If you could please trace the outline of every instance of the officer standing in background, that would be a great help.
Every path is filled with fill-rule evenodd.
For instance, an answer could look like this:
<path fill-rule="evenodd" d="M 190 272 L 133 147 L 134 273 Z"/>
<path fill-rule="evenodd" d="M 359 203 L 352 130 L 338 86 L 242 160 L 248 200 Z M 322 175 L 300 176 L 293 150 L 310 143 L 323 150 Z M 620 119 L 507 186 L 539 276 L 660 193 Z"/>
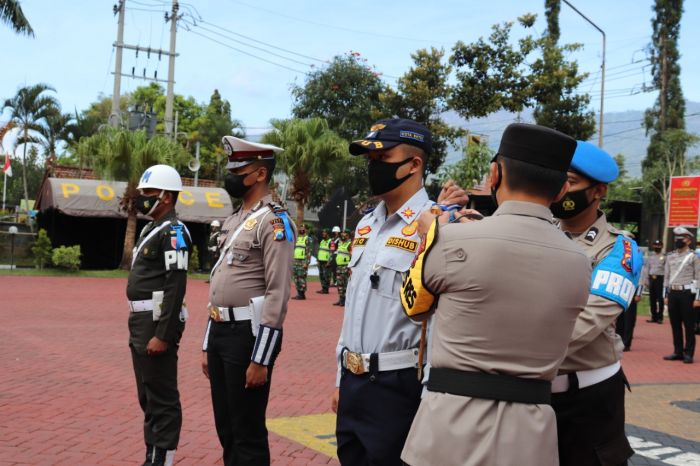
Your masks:
<path fill-rule="evenodd" d="M 284 208 L 274 203 L 268 187 L 275 167 L 275 153 L 282 150 L 274 146 L 253 143 L 231 136 L 225 136 L 222 141 L 229 160 L 225 188 L 232 197 L 242 199 L 241 207 L 224 222 L 221 240 L 221 258 L 212 270 L 209 297 L 210 317 L 204 339 L 202 368 L 210 383 L 216 429 L 222 448 L 225 466 L 269 465 L 270 456 L 265 417 L 274 363 L 281 348 L 283 322 L 286 314 L 291 282 L 292 257 L 295 238 L 295 227 Z"/>
<path fill-rule="evenodd" d="M 331 286 L 335 286 L 335 278 L 337 269 L 336 258 L 338 244 L 340 243 L 340 236 L 341 230 L 339 226 L 334 226 L 331 231 L 332 234 L 330 246 L 331 254 L 329 262 L 331 267 L 331 271 L 330 275 L 331 279 Z"/>
<path fill-rule="evenodd" d="M 498 208 L 491 218 L 463 224 L 448 224 L 449 214 L 442 214 L 437 221 L 431 211 L 421 214 L 418 228 L 424 239 L 419 254 L 402 287 L 401 300 L 407 314 L 413 319 L 424 320 L 434 311 L 428 392 L 423 396 L 402 454 L 402 459 L 411 465 L 469 466 L 484 465 L 557 466 L 556 417 L 550 405 L 550 382 L 555 377 L 578 316 L 586 304 L 591 270 L 589 258 L 553 224 L 549 205 L 567 192 L 567 171 L 576 146 L 576 140 L 554 130 L 537 125 L 510 124 L 504 132 L 497 155 L 489 166 L 492 191 Z M 463 211 L 454 215 L 461 223 Z"/>
<path fill-rule="evenodd" d="M 645 261 L 645 267 L 642 274 L 642 279 L 649 292 L 650 314 L 651 319 L 646 322 L 661 324 L 663 321 L 664 305 L 664 280 L 666 255 L 662 252 L 663 248 L 663 243 L 659 240 L 655 240 Z"/>
<path fill-rule="evenodd" d="M 370 190 L 381 201 L 374 210 L 363 217 L 357 225 L 349 268 L 352 272 L 348 285 L 343 324 L 336 352 L 338 372 L 332 407 L 337 413 L 336 433 L 339 459 L 342 465 L 355 466 L 374 464 L 385 466 L 401 465 L 400 453 L 420 399 L 421 383 L 417 376 L 419 343 L 421 335 L 421 326 L 410 321 L 403 312 L 398 297 L 403 272 L 407 271 L 418 247 L 417 220 L 419 214 L 433 205 L 422 185 L 427 156 L 432 152 L 431 134 L 428 128 L 411 120 L 401 119 L 383 119 L 373 125 L 365 138 L 350 144 L 350 153 L 356 155 L 365 154 L 367 158 Z M 468 200 L 463 190 L 449 183 L 439 195 L 444 204 L 465 204 Z"/>
<path fill-rule="evenodd" d="M 146 448 L 146 459 L 144 466 L 172 466 L 179 440 L 182 421 L 182 413 L 177 382 L 178 345 L 184 330 L 187 313 L 184 303 L 187 280 L 188 261 L 191 250 L 191 237 L 185 225 L 176 218 L 175 205 L 182 186 L 181 178 L 174 168 L 166 165 L 154 165 L 144 172 L 137 187 L 140 193 L 136 201 L 136 207 L 140 213 L 153 219 L 142 231 L 133 252 L 132 263 L 126 290 L 130 308 L 129 325 L 129 341 L 140 407 L 144 413 L 143 429 Z"/>
<path fill-rule="evenodd" d="M 317 293 L 322 294 L 328 294 L 330 285 L 330 277 L 329 275 L 331 271 L 329 262 L 331 255 L 330 245 L 331 241 L 328 230 L 324 228 L 321 233 L 321 237 L 319 243 L 319 247 L 317 255 L 317 261 L 321 286 L 321 290 L 318 290 Z"/>
<path fill-rule="evenodd" d="M 590 143 L 579 141 L 568 174 L 570 189 L 564 198 L 551 206 L 554 216 L 562 221 L 560 226 L 586 253 L 593 265 L 590 293 L 586 307 L 577 320 L 565 358 L 552 385 L 552 404 L 557 415 L 560 461 L 562 466 L 623 465 L 633 453 L 624 431 L 625 411 L 624 400 L 626 380 L 620 363 L 623 346 L 620 336 L 615 333 L 615 325 L 618 315 L 627 309 L 634 296 L 642 266 L 642 260 L 635 242 L 625 237 L 625 232 L 616 229 L 607 223 L 605 214 L 598 208 L 607 191 L 607 185 L 616 179 L 619 173 L 616 162 L 609 154 Z"/>
<path fill-rule="evenodd" d="M 210 265 L 210 269 L 218 261 L 219 255 L 219 237 L 221 233 L 220 229 L 221 223 L 217 220 L 213 220 L 210 225 L 210 233 L 208 241 L 207 248 L 209 252 Z"/>
<path fill-rule="evenodd" d="M 352 242 L 349 230 L 344 230 L 340 235 L 340 237 L 335 254 L 336 260 L 336 280 L 335 280 L 339 297 L 337 302 L 332 305 L 336 306 L 345 306 L 346 292 L 349 275 L 348 265 L 350 261 L 352 250 Z"/>
<path fill-rule="evenodd" d="M 311 254 L 311 243 L 310 238 L 307 233 L 307 226 L 303 223 L 299 228 L 299 232 L 294 249 L 293 274 L 294 283 L 297 291 L 297 295 L 291 298 L 295 300 L 306 300 L 305 294 L 307 286 L 307 280 L 308 270 Z"/>
<path fill-rule="evenodd" d="M 681 360 L 685 363 L 689 364 L 693 362 L 695 346 L 695 331 L 696 317 L 694 308 L 700 306 L 700 292 L 698 285 L 700 278 L 700 259 L 690 247 L 692 243 L 693 234 L 683 227 L 677 227 L 673 229 L 675 249 L 667 255 L 664 278 L 669 317 L 671 324 L 674 349 L 673 353 L 663 358 L 667 360 Z"/>

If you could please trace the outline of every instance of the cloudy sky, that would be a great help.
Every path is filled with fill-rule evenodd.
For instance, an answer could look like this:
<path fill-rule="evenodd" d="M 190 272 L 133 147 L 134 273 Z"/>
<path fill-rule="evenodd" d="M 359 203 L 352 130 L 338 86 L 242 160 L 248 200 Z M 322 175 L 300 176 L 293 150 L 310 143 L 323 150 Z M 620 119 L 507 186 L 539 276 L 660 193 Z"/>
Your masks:
<path fill-rule="evenodd" d="M 233 115 L 253 131 L 267 126 L 270 119 L 289 116 L 291 107 L 290 84 L 304 82 L 304 74 L 338 54 L 356 50 L 391 83 L 411 66 L 410 54 L 417 49 L 433 46 L 450 50 L 456 41 L 471 42 L 489 33 L 491 24 L 511 20 L 528 11 L 539 15 L 536 32 L 544 32 L 543 0 L 490 0 L 377 1 L 361 0 L 340 2 L 325 0 L 270 1 L 258 0 L 194 0 L 180 5 L 184 16 L 177 35 L 176 92 L 206 102 L 215 88 L 232 103 Z M 114 0 L 22 0 L 21 4 L 37 35 L 34 39 L 12 34 L 6 26 L 0 26 L 1 57 L 0 98 L 11 97 L 20 86 L 43 82 L 54 86 L 65 111 L 82 110 L 100 94 L 111 95 L 113 86 L 114 47 L 118 22 L 112 11 Z M 645 50 L 651 34 L 652 0 L 571 0 L 607 33 L 606 112 L 646 108 L 654 102 L 655 94 L 640 92 L 644 84 L 649 84 L 649 68 Z M 169 26 L 163 19 L 172 2 L 156 0 L 126 0 L 125 43 L 167 50 L 169 42 Z M 563 42 L 582 42 L 585 48 L 574 55 L 582 69 L 591 73 L 581 90 L 591 92 L 597 110 L 600 94 L 601 34 L 564 4 L 560 20 Z M 682 79 L 685 97 L 700 102 L 700 62 L 696 46 L 700 41 L 700 29 L 691 26 L 700 20 L 700 2 L 687 1 L 681 29 Z M 123 72 L 141 74 L 167 76 L 167 59 L 124 51 Z M 122 92 L 130 91 L 145 82 L 130 78 L 122 80 Z"/>

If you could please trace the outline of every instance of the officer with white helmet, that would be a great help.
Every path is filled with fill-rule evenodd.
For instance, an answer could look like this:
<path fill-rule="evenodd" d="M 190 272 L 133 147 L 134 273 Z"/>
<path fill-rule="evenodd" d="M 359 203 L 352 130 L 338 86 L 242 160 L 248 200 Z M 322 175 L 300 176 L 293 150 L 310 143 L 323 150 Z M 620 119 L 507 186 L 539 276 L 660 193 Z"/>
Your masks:
<path fill-rule="evenodd" d="M 332 286 L 336 283 L 335 279 L 337 270 L 336 258 L 339 244 L 340 244 L 341 240 L 340 236 L 341 230 L 339 226 L 334 226 L 331 231 L 332 235 L 330 245 L 329 245 L 331 254 L 329 258 L 330 275 Z"/>
<path fill-rule="evenodd" d="M 129 342 L 136 381 L 139 403 L 144 413 L 144 438 L 146 446 L 146 460 L 143 466 L 163 466 L 172 465 L 180 434 L 182 417 L 177 381 L 177 349 L 184 329 L 187 312 L 184 306 L 188 264 L 191 248 L 191 237 L 185 225 L 177 219 L 175 208 L 178 195 L 182 188 L 181 178 L 173 167 L 165 165 L 155 165 L 144 171 L 137 188 L 141 194 L 134 200 L 137 211 L 153 219 L 142 230 L 133 252 L 132 265 L 127 284 L 127 297 L 129 301 Z"/>
<path fill-rule="evenodd" d="M 219 241 L 221 233 L 221 223 L 217 220 L 213 220 L 210 224 L 210 232 L 207 249 L 209 253 L 209 257 L 210 267 L 212 267 L 218 260 L 220 252 L 219 247 Z"/>

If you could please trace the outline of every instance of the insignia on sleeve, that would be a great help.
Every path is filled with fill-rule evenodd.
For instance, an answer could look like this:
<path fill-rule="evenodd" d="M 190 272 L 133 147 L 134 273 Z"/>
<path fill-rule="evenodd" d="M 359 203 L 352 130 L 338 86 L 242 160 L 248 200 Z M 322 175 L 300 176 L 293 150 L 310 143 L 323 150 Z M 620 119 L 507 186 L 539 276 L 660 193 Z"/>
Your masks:
<path fill-rule="evenodd" d="M 634 296 L 639 280 L 643 263 L 643 257 L 636 243 L 632 240 L 620 235 L 610 252 L 593 270 L 590 293 L 605 298 L 618 304 L 626 311 Z"/>
<path fill-rule="evenodd" d="M 366 246 L 367 241 L 368 243 L 368 238 L 362 238 L 358 237 L 353 240 L 352 245 L 353 247 L 358 246 Z"/>
<path fill-rule="evenodd" d="M 357 232 L 360 235 L 366 235 L 372 231 L 371 227 L 368 225 L 358 229 Z"/>
<path fill-rule="evenodd" d="M 283 241 L 285 238 L 285 227 L 283 222 L 280 218 L 276 218 L 271 222 L 273 229 L 272 233 L 274 241 Z"/>
<path fill-rule="evenodd" d="M 187 244 L 184 238 L 183 233 L 183 225 L 179 224 L 171 225 L 170 236 L 171 234 L 170 243 L 172 248 L 176 250 L 187 249 Z"/>

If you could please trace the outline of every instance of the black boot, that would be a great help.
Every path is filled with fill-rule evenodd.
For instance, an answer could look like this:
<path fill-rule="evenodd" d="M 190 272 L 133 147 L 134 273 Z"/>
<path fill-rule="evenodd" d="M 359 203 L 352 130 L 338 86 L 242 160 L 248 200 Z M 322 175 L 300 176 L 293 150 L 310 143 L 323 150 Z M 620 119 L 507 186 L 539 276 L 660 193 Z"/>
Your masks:
<path fill-rule="evenodd" d="M 175 450 L 168 450 L 157 447 L 154 447 L 152 458 L 152 462 L 148 463 L 153 466 L 172 466 L 174 461 Z"/>
<path fill-rule="evenodd" d="M 317 291 L 316 292 L 316 293 L 321 294 L 329 294 L 329 293 L 328 289 L 322 289 Z"/>
<path fill-rule="evenodd" d="M 304 300 L 306 299 L 305 294 L 304 292 L 298 292 L 297 296 L 291 298 L 291 299 L 298 300 Z"/>
<path fill-rule="evenodd" d="M 146 447 L 146 459 L 142 466 L 152 466 L 152 461 L 151 463 L 153 452 L 153 446 L 147 444 Z"/>

